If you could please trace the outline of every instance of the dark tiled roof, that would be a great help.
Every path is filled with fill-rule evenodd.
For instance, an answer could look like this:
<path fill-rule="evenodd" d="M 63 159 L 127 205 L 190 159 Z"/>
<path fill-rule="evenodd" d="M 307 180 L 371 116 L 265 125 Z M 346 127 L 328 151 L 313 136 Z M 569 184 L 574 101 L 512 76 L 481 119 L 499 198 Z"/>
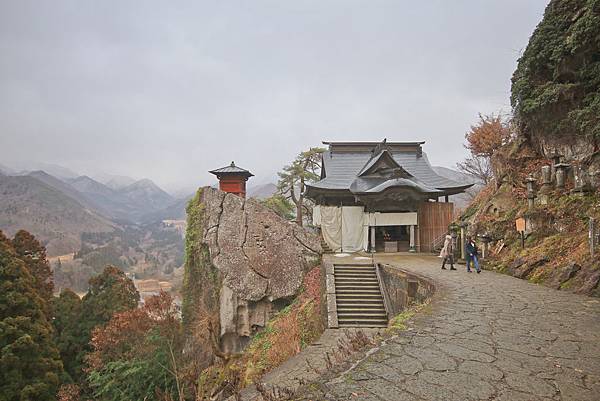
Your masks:
<path fill-rule="evenodd" d="M 246 170 L 235 165 L 236 164 L 232 161 L 230 165 L 225 167 L 219 168 L 219 169 L 208 171 L 211 173 L 216 175 L 223 174 L 236 174 L 245 175 L 249 177 L 254 175 L 247 170 Z"/>
<path fill-rule="evenodd" d="M 309 194 L 312 188 L 328 190 L 348 190 L 354 193 L 361 192 L 379 192 L 391 186 L 406 186 L 413 187 L 425 193 L 444 193 L 449 194 L 461 192 L 473 185 L 461 183 L 439 176 L 431 167 L 425 153 L 414 151 L 390 151 L 391 155 L 396 163 L 413 177 L 404 177 L 401 182 L 399 178 L 383 180 L 389 182 L 385 184 L 379 180 L 371 181 L 374 185 L 367 189 L 367 182 L 357 176 L 361 171 L 365 171 L 375 163 L 377 156 L 373 157 L 372 153 L 368 151 L 350 152 L 339 152 L 325 151 L 323 157 L 323 166 L 325 178 L 315 183 L 309 185 Z"/>

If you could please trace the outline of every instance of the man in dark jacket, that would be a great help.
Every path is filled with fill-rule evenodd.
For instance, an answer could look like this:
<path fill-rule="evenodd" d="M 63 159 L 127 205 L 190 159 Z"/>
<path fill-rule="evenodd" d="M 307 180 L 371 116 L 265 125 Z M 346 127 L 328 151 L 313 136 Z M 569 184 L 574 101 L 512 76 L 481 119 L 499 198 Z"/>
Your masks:
<path fill-rule="evenodd" d="M 466 262 L 467 272 L 471 272 L 470 265 L 472 261 L 477 273 L 480 273 L 481 271 L 478 260 L 478 250 L 477 246 L 471 236 L 467 237 L 466 252 Z"/>

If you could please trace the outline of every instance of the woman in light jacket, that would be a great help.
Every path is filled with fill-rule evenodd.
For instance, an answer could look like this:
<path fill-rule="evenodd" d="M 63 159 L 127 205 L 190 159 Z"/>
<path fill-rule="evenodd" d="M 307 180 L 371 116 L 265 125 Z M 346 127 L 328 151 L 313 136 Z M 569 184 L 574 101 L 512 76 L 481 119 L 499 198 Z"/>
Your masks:
<path fill-rule="evenodd" d="M 442 264 L 441 269 L 446 269 L 445 266 L 447 260 L 450 264 L 450 270 L 456 270 L 454 267 L 454 248 L 453 241 L 451 235 L 446 235 L 444 245 L 440 253 L 440 257 L 442 258 Z"/>

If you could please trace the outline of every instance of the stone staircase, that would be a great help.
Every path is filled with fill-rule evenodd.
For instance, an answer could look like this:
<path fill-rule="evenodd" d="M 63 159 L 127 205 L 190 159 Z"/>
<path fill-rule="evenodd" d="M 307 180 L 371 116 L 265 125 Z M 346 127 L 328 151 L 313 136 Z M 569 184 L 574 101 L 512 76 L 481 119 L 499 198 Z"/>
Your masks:
<path fill-rule="evenodd" d="M 388 323 L 388 318 L 374 265 L 334 265 L 334 270 L 336 301 L 338 324 L 340 328 L 349 327 L 386 327 Z"/>
<path fill-rule="evenodd" d="M 321 242 L 322 252 L 325 254 L 333 253 L 332 249 L 331 249 L 327 243 L 323 238 L 321 235 Z"/>

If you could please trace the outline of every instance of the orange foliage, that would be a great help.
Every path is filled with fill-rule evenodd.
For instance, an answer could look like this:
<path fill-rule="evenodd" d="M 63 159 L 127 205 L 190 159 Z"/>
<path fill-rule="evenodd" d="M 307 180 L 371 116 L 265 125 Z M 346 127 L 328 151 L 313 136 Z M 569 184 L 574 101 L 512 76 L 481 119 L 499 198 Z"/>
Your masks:
<path fill-rule="evenodd" d="M 251 345 L 244 362 L 246 366 L 245 381 L 250 382 L 273 368 L 278 366 L 301 351 L 304 347 L 316 339 L 324 329 L 320 316 L 321 306 L 321 267 L 317 266 L 305 275 L 303 283 L 303 291 L 288 311 L 280 314 L 271 322 L 266 330 L 267 334 L 262 336 L 260 340 Z"/>
<path fill-rule="evenodd" d="M 87 356 L 88 371 L 99 370 L 108 362 L 123 358 L 133 357 L 141 352 L 147 353 L 153 351 L 147 349 L 146 336 L 152 329 L 157 329 L 159 333 L 167 338 L 172 338 L 179 326 L 173 301 L 170 295 L 162 291 L 159 295 L 149 298 L 142 308 L 128 310 L 115 314 L 105 326 L 94 329 L 90 343 L 94 350 Z"/>
<path fill-rule="evenodd" d="M 511 137 L 511 131 L 510 126 L 503 118 L 500 114 L 496 115 L 485 115 L 479 114 L 479 120 L 477 124 L 471 126 L 470 130 L 465 136 L 467 141 L 466 148 L 470 150 L 474 156 L 480 156 L 491 157 L 494 152 L 509 141 Z"/>
<path fill-rule="evenodd" d="M 63 384 L 59 389 L 57 396 L 57 401 L 80 401 L 80 396 L 81 390 L 79 386 L 75 384 Z"/>

